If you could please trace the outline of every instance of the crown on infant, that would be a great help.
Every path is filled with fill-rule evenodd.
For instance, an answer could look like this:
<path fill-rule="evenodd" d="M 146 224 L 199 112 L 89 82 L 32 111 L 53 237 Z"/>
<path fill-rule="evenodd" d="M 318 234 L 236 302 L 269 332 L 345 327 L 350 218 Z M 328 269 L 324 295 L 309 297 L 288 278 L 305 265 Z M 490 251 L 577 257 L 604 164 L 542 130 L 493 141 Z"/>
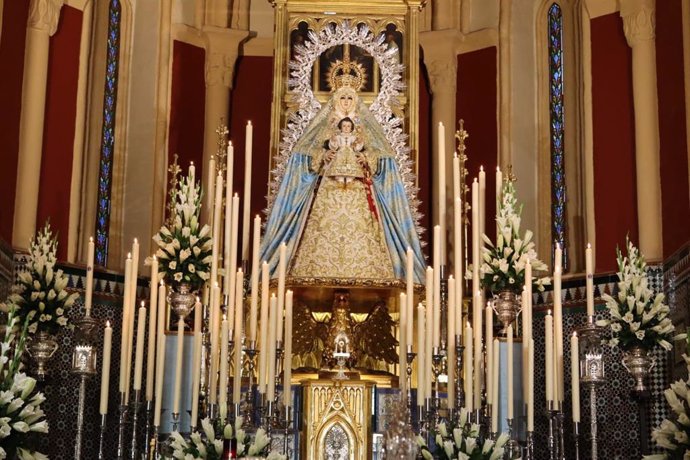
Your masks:
<path fill-rule="evenodd" d="M 364 85 L 366 81 L 366 69 L 360 63 L 350 61 L 349 52 L 346 52 L 343 60 L 337 60 L 331 63 L 328 74 L 329 85 L 333 92 L 344 87 L 349 87 L 358 92 Z"/>

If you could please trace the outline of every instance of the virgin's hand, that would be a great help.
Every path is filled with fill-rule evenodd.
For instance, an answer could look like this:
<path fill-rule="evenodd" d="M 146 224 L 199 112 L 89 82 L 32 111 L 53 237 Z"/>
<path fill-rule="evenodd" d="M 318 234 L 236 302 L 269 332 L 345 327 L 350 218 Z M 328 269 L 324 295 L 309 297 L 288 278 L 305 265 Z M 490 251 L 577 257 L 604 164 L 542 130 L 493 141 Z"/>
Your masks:
<path fill-rule="evenodd" d="M 336 154 L 335 152 L 331 151 L 329 151 L 326 156 L 325 159 L 326 162 L 328 163 L 332 161 L 335 158 Z"/>
<path fill-rule="evenodd" d="M 357 161 L 360 166 L 364 167 L 368 165 L 367 159 L 363 156 L 365 155 L 358 154 L 356 157 Z"/>

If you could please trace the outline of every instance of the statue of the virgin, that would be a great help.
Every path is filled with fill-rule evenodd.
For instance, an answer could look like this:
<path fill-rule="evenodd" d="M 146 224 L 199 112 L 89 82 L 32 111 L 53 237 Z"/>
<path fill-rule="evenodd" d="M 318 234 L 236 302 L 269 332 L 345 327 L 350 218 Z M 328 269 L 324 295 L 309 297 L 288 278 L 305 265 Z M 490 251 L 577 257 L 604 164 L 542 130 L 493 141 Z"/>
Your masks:
<path fill-rule="evenodd" d="M 424 283 L 424 260 L 419 239 L 393 149 L 387 140 L 381 126 L 358 95 L 353 77 L 346 73 L 336 80 L 333 94 L 329 102 L 317 114 L 293 149 L 266 225 L 260 257 L 270 263 L 271 274 L 275 277 L 280 243 L 286 242 L 288 259 L 288 276 L 295 285 L 302 280 L 317 280 L 326 284 L 376 284 L 405 279 L 406 250 L 411 247 L 414 255 L 414 283 Z"/>

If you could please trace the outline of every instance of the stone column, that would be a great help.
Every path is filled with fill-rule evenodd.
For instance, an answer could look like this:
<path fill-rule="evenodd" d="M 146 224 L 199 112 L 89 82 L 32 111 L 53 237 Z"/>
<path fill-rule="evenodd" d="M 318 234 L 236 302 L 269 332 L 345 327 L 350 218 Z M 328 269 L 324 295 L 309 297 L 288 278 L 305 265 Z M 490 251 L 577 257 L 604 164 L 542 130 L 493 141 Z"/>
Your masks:
<path fill-rule="evenodd" d="M 624 30 L 627 41 L 632 50 L 633 89 L 634 105 L 636 157 L 636 176 L 639 240 L 640 248 L 650 262 L 662 260 L 663 254 L 660 168 L 657 81 L 655 41 L 655 0 L 620 0 L 620 14 L 623 19 Z"/>
<path fill-rule="evenodd" d="M 228 124 L 230 90 L 232 86 L 232 82 L 235 63 L 238 55 L 239 45 L 248 35 L 247 31 L 213 27 L 204 27 L 204 33 L 208 42 L 205 55 L 205 79 L 206 85 L 205 108 L 204 145 L 204 165 L 208 164 L 209 158 L 217 152 L 217 135 L 216 130 L 222 118 L 225 124 Z M 204 174 L 206 174 L 207 167 L 203 166 Z"/>
<path fill-rule="evenodd" d="M 63 0 L 31 0 L 26 38 L 21 117 L 20 124 L 16 193 L 12 243 L 15 247 L 27 248 L 31 237 L 35 234 L 43 138 L 48 58 L 50 37 L 56 32 Z"/>
<path fill-rule="evenodd" d="M 431 132 L 432 144 L 431 156 L 432 160 L 433 196 L 435 201 L 438 194 L 438 169 L 439 159 L 437 130 L 439 121 L 443 123 L 445 128 L 446 159 L 446 196 L 451 198 L 453 189 L 452 162 L 454 147 L 454 135 L 456 128 L 456 94 L 457 66 L 456 41 L 460 33 L 452 28 L 448 30 L 428 32 L 420 34 L 421 41 L 424 52 L 424 57 L 430 81 L 432 96 L 432 128 Z M 435 225 L 438 221 L 438 206 L 432 206 L 432 221 Z M 453 209 L 450 200 L 446 205 L 446 215 L 450 216 L 448 209 Z"/>

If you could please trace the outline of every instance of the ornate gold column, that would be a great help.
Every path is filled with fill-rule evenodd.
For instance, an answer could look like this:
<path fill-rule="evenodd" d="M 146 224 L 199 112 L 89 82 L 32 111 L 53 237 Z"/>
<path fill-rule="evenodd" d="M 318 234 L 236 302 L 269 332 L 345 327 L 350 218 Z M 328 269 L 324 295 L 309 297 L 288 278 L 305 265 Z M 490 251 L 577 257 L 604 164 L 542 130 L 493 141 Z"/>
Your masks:
<path fill-rule="evenodd" d="M 658 108 L 655 38 L 655 0 L 620 0 L 620 15 L 623 19 L 624 30 L 627 41 L 632 50 L 633 89 L 635 124 L 636 162 L 636 174 L 639 240 L 640 248 L 649 261 L 660 261 L 663 256 L 659 143 Z"/>
<path fill-rule="evenodd" d="M 31 0 L 26 39 L 21 116 L 20 121 L 19 148 L 15 205 L 12 242 L 15 247 L 27 248 L 31 237 L 35 234 L 42 150 L 49 46 L 49 39 L 57 30 L 63 0 Z"/>

